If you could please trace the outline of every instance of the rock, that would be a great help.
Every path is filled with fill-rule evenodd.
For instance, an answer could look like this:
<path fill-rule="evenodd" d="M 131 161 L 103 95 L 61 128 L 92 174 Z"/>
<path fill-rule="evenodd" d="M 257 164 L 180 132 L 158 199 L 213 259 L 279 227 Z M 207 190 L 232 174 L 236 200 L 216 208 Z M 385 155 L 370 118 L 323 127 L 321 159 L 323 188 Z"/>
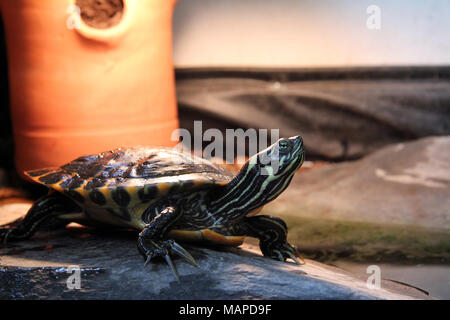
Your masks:
<path fill-rule="evenodd" d="M 430 298 L 419 291 L 410 287 L 383 280 L 380 289 L 368 289 L 365 281 L 339 269 L 308 260 L 305 265 L 298 266 L 292 263 L 282 263 L 261 256 L 258 249 L 245 243 L 243 249 L 231 248 L 205 248 L 184 244 L 200 265 L 196 268 L 178 259 L 173 259 L 181 277 L 181 283 L 177 282 L 165 262 L 144 266 L 135 244 L 136 233 L 129 231 L 110 232 L 74 227 L 70 227 L 58 233 L 38 234 L 34 240 L 11 244 L 0 249 L 0 299 L 423 299 Z M 67 268 L 72 265 L 79 265 L 81 277 L 80 289 L 68 290 L 66 281 L 74 273 L 68 273 Z"/>
<path fill-rule="evenodd" d="M 295 175 L 290 187 L 275 201 L 265 206 L 265 211 L 280 215 L 287 214 L 317 218 L 328 218 L 388 224 L 409 225 L 431 228 L 450 229 L 450 136 L 424 138 L 413 142 L 396 144 L 384 148 L 361 160 L 350 162 L 330 165 L 313 170 L 301 172 Z"/>
<path fill-rule="evenodd" d="M 16 202 L 12 203 L 0 204 L 0 225 L 3 225 L 9 223 L 18 219 L 24 216 L 24 212 L 25 214 L 31 206 L 31 202 Z"/>
<path fill-rule="evenodd" d="M 390 144 L 433 135 L 450 135 L 450 115 L 448 106 L 450 99 L 450 83 L 445 79 L 434 78 L 431 74 L 415 80 L 400 76 L 391 78 L 378 75 L 370 80 L 370 71 L 367 71 L 367 79 L 359 80 L 357 72 L 340 75 L 338 71 L 322 74 L 316 71 L 295 74 L 283 80 L 273 80 L 269 78 L 277 76 L 281 77 L 282 73 L 262 71 L 257 75 L 244 71 L 203 73 L 194 71 L 178 72 L 177 85 L 177 98 L 179 103 L 181 126 L 192 130 L 192 120 L 204 120 L 204 129 L 211 127 L 225 131 L 224 127 L 231 128 L 279 128 L 281 136 L 292 136 L 300 134 L 304 139 L 309 155 L 330 159 L 354 159 L 368 154 Z"/>

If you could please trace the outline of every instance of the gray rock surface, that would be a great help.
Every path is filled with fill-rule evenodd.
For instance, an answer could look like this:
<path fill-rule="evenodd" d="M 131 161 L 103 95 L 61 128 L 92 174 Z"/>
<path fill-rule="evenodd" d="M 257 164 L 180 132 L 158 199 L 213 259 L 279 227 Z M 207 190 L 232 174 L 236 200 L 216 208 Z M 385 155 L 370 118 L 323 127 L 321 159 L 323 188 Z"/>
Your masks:
<path fill-rule="evenodd" d="M 278 215 L 289 214 L 319 218 L 330 218 L 390 224 L 405 224 L 425 227 L 450 229 L 450 136 L 425 138 L 412 142 L 396 144 L 383 148 L 361 160 L 337 164 L 333 164 L 317 169 L 296 174 L 290 186 L 276 201 L 265 206 L 265 211 Z"/>
<path fill-rule="evenodd" d="M 444 79 L 360 79 L 289 81 L 269 81 L 246 78 L 243 71 L 242 78 L 232 77 L 192 79 L 186 78 L 177 81 L 177 98 L 179 103 L 182 126 L 188 128 L 193 120 L 203 120 L 205 129 L 207 126 L 221 129 L 237 127 L 248 128 L 279 128 L 281 136 L 302 135 L 309 154 L 332 159 L 352 159 L 363 156 L 389 144 L 435 135 L 450 135 L 450 83 Z"/>
<path fill-rule="evenodd" d="M 430 297 L 415 289 L 388 281 L 381 281 L 381 289 L 368 289 L 365 281 L 339 269 L 308 260 L 305 265 L 298 266 L 292 263 L 283 263 L 262 257 L 256 247 L 245 244 L 243 249 L 229 248 L 206 248 L 190 245 L 184 245 L 196 259 L 199 265 L 198 269 L 175 258 L 175 262 L 180 275 L 181 283 L 177 282 L 166 264 L 162 262 L 145 267 L 135 245 L 136 232 L 91 231 L 77 227 L 71 227 L 60 232 L 49 234 L 38 234 L 34 240 L 11 244 L 0 249 L 0 299 L 425 299 Z M 77 265 L 81 267 L 81 289 L 69 290 L 67 286 L 67 280 L 71 274 L 66 272 L 69 265 Z"/>

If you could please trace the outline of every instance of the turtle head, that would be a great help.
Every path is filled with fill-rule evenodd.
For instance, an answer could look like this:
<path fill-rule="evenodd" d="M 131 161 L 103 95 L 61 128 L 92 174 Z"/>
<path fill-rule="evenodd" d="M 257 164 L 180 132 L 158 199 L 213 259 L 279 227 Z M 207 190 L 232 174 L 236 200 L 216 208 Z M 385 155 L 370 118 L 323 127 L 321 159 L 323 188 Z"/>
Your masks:
<path fill-rule="evenodd" d="M 232 219 L 239 217 L 256 209 L 273 200 L 287 188 L 293 176 L 297 170 L 302 164 L 304 159 L 304 152 L 303 141 L 300 136 L 295 136 L 290 138 L 282 138 L 266 149 L 251 157 L 245 164 L 240 171 L 238 175 L 219 192 L 215 193 L 215 198 L 212 202 L 213 206 L 212 211 L 219 213 L 224 212 Z"/>
<path fill-rule="evenodd" d="M 254 201 L 262 205 L 274 200 L 278 196 L 287 188 L 292 178 L 298 169 L 302 164 L 304 160 L 305 154 L 302 137 L 298 136 L 287 138 L 282 138 L 269 147 L 250 158 L 243 170 L 248 166 L 247 171 L 248 176 L 253 177 L 251 184 L 252 193 L 255 193 Z"/>
<path fill-rule="evenodd" d="M 266 149 L 253 156 L 249 161 L 249 165 L 253 167 L 253 170 L 258 170 L 263 178 L 265 175 L 267 180 L 283 180 L 287 178 L 292 177 L 295 172 L 302 164 L 304 160 L 304 152 L 303 141 L 300 135 L 288 138 L 282 138 Z"/>

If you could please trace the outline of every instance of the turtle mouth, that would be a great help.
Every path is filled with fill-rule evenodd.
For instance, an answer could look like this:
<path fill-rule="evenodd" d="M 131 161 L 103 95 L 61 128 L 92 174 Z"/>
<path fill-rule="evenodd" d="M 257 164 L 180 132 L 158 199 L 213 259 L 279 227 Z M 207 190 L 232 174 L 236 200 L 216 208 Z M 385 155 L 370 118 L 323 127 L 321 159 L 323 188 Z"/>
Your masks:
<path fill-rule="evenodd" d="M 300 168 L 305 158 L 305 151 L 303 143 L 303 139 L 299 136 L 296 136 L 289 138 L 293 143 L 292 159 L 296 159 L 295 168 L 296 169 Z"/>

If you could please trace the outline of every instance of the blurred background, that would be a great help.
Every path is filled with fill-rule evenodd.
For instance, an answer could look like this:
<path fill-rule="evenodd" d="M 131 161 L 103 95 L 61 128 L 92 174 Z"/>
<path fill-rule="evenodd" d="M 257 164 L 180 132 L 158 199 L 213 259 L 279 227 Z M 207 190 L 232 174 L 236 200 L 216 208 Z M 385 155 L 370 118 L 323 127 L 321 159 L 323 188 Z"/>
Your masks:
<path fill-rule="evenodd" d="M 450 274 L 448 266 L 450 255 L 450 183 L 450 4 L 444 0 L 430 1 L 306 1 L 294 0 L 272 1 L 193 1 L 179 1 L 174 14 L 174 62 L 176 66 L 177 94 L 181 125 L 190 129 L 193 120 L 200 119 L 213 128 L 279 128 L 281 137 L 300 134 L 304 137 L 308 160 L 287 191 L 262 211 L 287 218 L 290 229 L 289 236 L 305 255 L 365 275 L 367 266 L 373 263 L 381 266 L 384 278 L 405 282 L 424 289 L 439 297 L 450 299 Z M 380 20 L 379 28 L 370 28 L 370 17 L 378 11 Z"/>
<path fill-rule="evenodd" d="M 380 0 L 376 1 L 326 0 L 320 2 L 309 0 L 251 0 L 247 1 L 229 0 L 208 1 L 198 0 L 178 1 L 175 11 L 173 24 L 174 36 L 174 62 L 177 67 L 308 67 L 329 67 L 439 65 L 448 65 L 450 53 L 448 38 L 450 26 L 450 10 L 445 0 L 418 1 L 401 0 L 397 1 Z M 376 5 L 380 10 L 380 29 L 371 29 L 367 28 L 367 21 L 373 11 L 365 11 L 372 5 Z"/>
<path fill-rule="evenodd" d="M 383 278 L 407 283 L 420 288 L 439 298 L 450 299 L 450 3 L 446 0 L 419 1 L 281 0 L 178 0 L 173 14 L 172 55 L 174 67 L 177 112 L 180 127 L 188 129 L 195 139 L 194 121 L 201 120 L 204 129 L 279 129 L 280 136 L 302 135 L 305 142 L 307 160 L 286 191 L 275 201 L 265 207 L 263 213 L 279 216 L 288 222 L 290 239 L 305 256 L 364 275 L 368 265 L 376 264 L 381 267 Z M 0 37 L 0 161 L 1 211 L 17 215 L 23 214 L 25 207 L 45 191 L 22 180 L 14 169 L 14 141 L 11 120 L 5 28 L 1 24 Z M 90 16 L 82 10 L 82 17 Z"/>

